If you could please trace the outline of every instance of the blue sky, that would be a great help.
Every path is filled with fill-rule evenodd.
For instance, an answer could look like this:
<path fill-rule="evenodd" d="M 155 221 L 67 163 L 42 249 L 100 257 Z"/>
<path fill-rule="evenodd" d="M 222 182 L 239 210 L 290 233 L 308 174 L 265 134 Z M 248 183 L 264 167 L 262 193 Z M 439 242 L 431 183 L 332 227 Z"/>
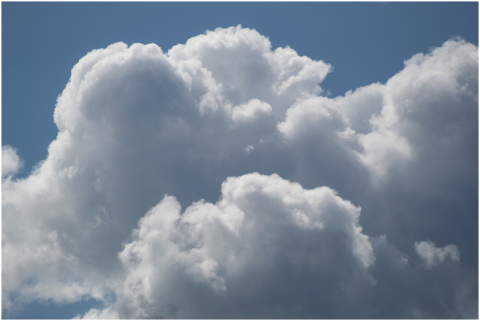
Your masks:
<path fill-rule="evenodd" d="M 2 302 L 3 318 L 70 318 L 80 314 L 129 318 L 190 317 L 251 318 L 437 318 L 478 316 L 478 136 L 478 47 L 478 3 L 55 3 L 3 2 L 2 7 L 2 146 L 13 146 L 2 150 L 3 164 L 12 164 L 3 176 L 3 261 L 11 257 L 7 286 L 10 309 Z M 166 67 L 156 47 L 107 47 L 117 42 L 159 45 L 164 52 L 193 38 L 189 48 L 179 47 L 169 54 L 175 69 L 191 75 L 183 79 Z M 219 243 L 236 250 L 239 244 L 230 243 L 237 227 L 246 247 L 235 254 L 252 253 L 231 266 Z M 82 68 L 92 68 L 98 86 L 67 84 L 76 64 L 78 77 L 88 79 Z M 195 243 L 197 235 L 205 235 L 196 256 L 162 256 Z M 147 280 L 153 292 L 145 294 L 148 304 L 130 288 L 133 283 Z M 214 77 L 203 75 L 196 65 L 185 67 L 194 56 Z M 230 39 L 236 41 L 232 52 L 215 46 Z M 289 194 L 300 198 L 298 209 L 284 202 Z M 263 47 L 268 38 L 273 49 L 289 47 L 297 52 L 272 51 Z M 250 219 L 255 229 L 242 231 L 241 218 Z M 391 103 L 402 120 L 391 126 Z M 104 61 L 88 52 L 106 47 Z M 194 101 L 202 117 L 183 109 Z M 197 234 L 190 235 L 179 227 L 198 226 Z M 257 31 L 236 28 L 220 30 L 200 38 L 206 31 L 239 26 Z M 31 176 L 33 167 L 48 156 L 48 160 Z M 52 260 L 33 255 L 42 251 L 52 254 Z M 259 288 L 242 288 L 251 278 Z M 179 224 L 170 226 L 167 217 L 177 217 Z M 88 59 L 103 61 L 94 67 L 88 67 Z M 120 54 L 129 64 L 115 65 Z M 310 265 L 314 257 L 329 264 Z M 213 88 L 206 85 L 213 79 L 222 86 Z M 173 261 L 171 270 L 157 262 Z M 215 219 L 227 228 L 206 224 Z M 144 270 L 155 271 L 154 275 L 144 279 Z M 292 65 L 278 61 L 292 56 Z M 342 293 L 339 283 L 352 285 Z M 336 213 L 319 219 L 316 213 Z M 330 291 L 322 294 L 312 284 Z M 256 55 L 260 49 L 268 64 Z M 327 243 L 318 253 L 311 249 Z M 260 88 L 277 88 L 273 94 Z M 312 197 L 328 201 L 315 204 Z M 171 227 L 156 234 L 161 225 Z M 152 51 L 159 60 L 148 60 Z M 281 77 L 292 72 L 289 82 Z M 408 60 L 418 52 L 426 55 Z M 57 98 L 66 90 L 56 109 Z M 207 92 L 198 98 L 195 90 Z M 228 126 L 219 121 L 228 116 Z M 258 186 L 254 192 L 244 186 Z M 287 280 L 281 287 L 276 280 Z"/>
<path fill-rule="evenodd" d="M 251 28 L 269 37 L 273 48 L 290 46 L 300 54 L 333 64 L 334 70 L 323 82 L 323 87 L 334 96 L 343 94 L 349 90 L 375 82 L 383 82 L 403 68 L 403 61 L 418 52 L 424 52 L 457 35 L 472 43 L 478 44 L 478 3 L 465 3 L 180 3 L 2 3 L 3 74 L 2 129 L 3 144 L 9 144 L 18 149 L 26 163 L 22 175 L 26 175 L 35 164 L 46 156 L 48 144 L 56 137 L 56 128 L 52 120 L 56 99 L 69 79 L 72 66 L 89 51 L 120 41 L 127 43 L 156 43 L 165 51 L 191 37 L 219 27 L 241 26 Z"/>

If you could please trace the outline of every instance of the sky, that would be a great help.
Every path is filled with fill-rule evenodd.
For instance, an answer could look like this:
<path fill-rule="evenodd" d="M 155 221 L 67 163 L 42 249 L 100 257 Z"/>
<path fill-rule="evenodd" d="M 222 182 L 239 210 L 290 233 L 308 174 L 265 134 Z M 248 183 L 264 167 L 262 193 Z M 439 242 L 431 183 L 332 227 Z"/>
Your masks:
<path fill-rule="evenodd" d="M 478 318 L 478 3 L 25 3 L 3 2 L 2 11 L 2 318 Z"/>

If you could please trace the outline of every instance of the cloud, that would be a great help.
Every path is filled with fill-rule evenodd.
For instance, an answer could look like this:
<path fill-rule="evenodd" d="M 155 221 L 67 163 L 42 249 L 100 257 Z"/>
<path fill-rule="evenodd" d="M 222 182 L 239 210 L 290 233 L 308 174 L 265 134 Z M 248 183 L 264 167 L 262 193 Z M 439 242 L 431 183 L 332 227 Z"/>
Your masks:
<path fill-rule="evenodd" d="M 469 318 L 476 315 L 477 305 L 474 294 L 463 295 L 468 291 L 475 291 L 474 281 L 476 277 L 472 274 L 467 277 L 464 273 L 469 270 L 461 266 L 459 261 L 454 261 L 438 265 L 433 269 L 425 269 L 424 261 L 415 253 L 411 254 L 399 250 L 386 235 L 369 238 L 377 258 L 371 273 L 377 282 L 375 288 L 372 292 L 372 301 L 375 302 L 376 318 L 389 318 L 393 315 L 403 318 L 429 318 L 441 316 L 447 318 Z"/>
<path fill-rule="evenodd" d="M 167 196 L 140 220 L 138 229 L 134 231 L 132 241 L 126 244 L 119 256 L 127 273 L 123 285 L 117 295 L 116 309 L 120 318 L 169 317 L 189 318 L 236 317 L 277 317 L 295 315 L 296 306 L 303 306 L 304 311 L 299 314 L 305 318 L 322 314 L 332 316 L 355 315 L 354 298 L 359 299 L 361 289 L 373 287 L 374 281 L 366 269 L 374 263 L 374 253 L 371 245 L 358 224 L 360 209 L 339 197 L 327 186 L 305 191 L 299 184 L 287 181 L 276 175 L 266 176 L 254 173 L 238 177 L 230 177 L 222 185 L 222 196 L 216 204 L 198 201 L 181 212 L 180 205 L 175 198 Z M 259 306 L 260 310 L 243 308 L 250 305 Z M 321 287 L 324 295 L 318 296 L 317 287 Z M 307 296 L 316 294 L 317 298 L 313 300 Z"/>
<path fill-rule="evenodd" d="M 2 146 L 2 178 L 15 175 L 23 166 L 23 162 L 18 155 L 16 150 L 10 146 L 6 145 L 7 146 Z"/>
<path fill-rule="evenodd" d="M 271 106 L 268 103 L 262 102 L 257 99 L 252 99 L 246 104 L 234 107 L 232 113 L 232 118 L 235 123 L 243 122 L 258 118 L 262 114 L 267 115 L 271 114 L 272 110 Z"/>
<path fill-rule="evenodd" d="M 418 54 L 405 62 L 405 68 L 388 80 L 386 84 L 373 84 L 335 98 L 319 97 L 302 100 L 288 109 L 286 119 L 277 126 L 279 130 L 287 140 L 294 153 L 296 165 L 293 174 L 285 175 L 309 188 L 320 182 L 335 189 L 344 197 L 363 207 L 362 224 L 368 233 L 379 236 L 385 234 L 405 251 L 411 251 L 414 240 L 429 238 L 445 244 L 455 243 L 461 251 L 476 252 L 477 226 L 466 223 L 476 221 L 477 204 L 478 144 L 478 78 L 476 72 L 478 68 L 478 51 L 475 46 L 458 39 L 452 39 L 427 54 Z M 458 231 L 453 238 L 452 229 Z"/>
<path fill-rule="evenodd" d="M 415 242 L 415 250 L 420 257 L 424 262 L 426 269 L 430 269 L 446 260 L 447 256 L 453 261 L 459 261 L 460 254 L 458 249 L 455 245 L 451 244 L 443 247 L 442 248 L 436 247 L 434 243 L 430 241 Z"/>
<path fill-rule="evenodd" d="M 214 86 L 218 99 L 227 98 L 234 106 L 256 99 L 275 105 L 273 112 L 277 118 L 282 119 L 285 112 L 296 99 L 314 96 L 322 92 L 322 88 L 318 85 L 332 69 L 330 65 L 320 61 L 314 61 L 307 57 L 301 57 L 292 49 L 288 47 L 271 50 L 271 44 L 268 39 L 262 36 L 255 31 L 238 26 L 225 29 L 217 29 L 212 32 L 207 30 L 206 34 L 189 39 L 185 45 L 177 45 L 168 51 L 168 55 L 177 66 L 188 74 L 187 78 L 194 76 L 187 71 L 194 65 L 201 66 L 213 79 L 207 81 Z M 192 89 L 198 86 L 196 80 L 191 78 Z"/>
<path fill-rule="evenodd" d="M 471 134 L 476 131 L 477 124 L 469 119 L 478 115 L 478 78 L 475 73 L 478 66 L 478 55 L 476 47 L 461 40 L 450 40 L 428 54 L 417 54 L 405 62 L 405 68 L 386 83 L 385 93 L 381 112 L 370 119 L 370 124 L 374 130 L 370 133 L 360 136 L 360 143 L 363 148 L 362 161 L 378 174 L 384 175 L 388 166 L 402 165 L 397 161 L 409 163 L 417 157 L 416 165 L 428 162 L 433 165 L 427 173 L 437 169 L 436 166 L 443 167 L 458 165 L 453 174 L 460 174 L 461 168 L 471 167 L 471 163 L 458 164 L 458 162 L 474 162 L 472 155 L 452 159 L 446 154 L 459 153 L 463 156 L 471 146 L 475 146 L 476 136 Z M 438 159 L 445 157 L 443 164 L 438 164 Z M 383 141 L 389 148 L 380 148 Z M 429 177 L 428 183 L 435 178 Z M 437 163 L 432 160 L 437 159 Z"/>
<path fill-rule="evenodd" d="M 478 311 L 475 287 L 478 283 L 477 210 L 478 48 L 455 38 L 426 54 L 418 54 L 405 62 L 405 68 L 383 84 L 375 83 L 334 98 L 323 97 L 319 84 L 333 68 L 329 64 L 301 56 L 289 47 L 272 50 L 269 40 L 254 30 L 237 27 L 209 31 L 165 52 L 155 44 L 116 44 L 90 52 L 73 67 L 71 78 L 57 101 L 54 117 L 59 133 L 49 147 L 47 156 L 26 179 L 14 179 L 21 161 L 11 147 L 2 147 L 3 171 L 8 177 L 2 181 L 3 308 L 14 310 L 31 301 L 75 302 L 89 296 L 105 303 L 105 309 L 91 309 L 83 317 L 283 318 L 434 317 L 473 317 Z M 432 247 L 417 256 L 415 242 L 428 239 L 440 244 L 455 244 L 463 259 L 426 270 L 425 256 L 438 263 L 455 251 Z"/>
<path fill-rule="evenodd" d="M 72 280 L 83 290 L 51 297 L 57 302 L 79 299 L 82 295 L 91 294 L 89 290 L 101 278 L 106 279 L 120 269 L 117 254 L 140 217 L 166 193 L 174 195 L 185 204 L 203 199 L 217 200 L 220 183 L 228 176 L 252 172 L 249 155 L 244 151 L 247 146 L 258 147 L 260 139 L 267 141 L 276 122 L 269 116 L 272 101 L 281 101 L 285 109 L 298 98 L 314 94 L 296 87 L 296 83 L 308 84 L 316 93 L 321 91 L 318 83 L 329 70 L 328 65 L 298 55 L 291 49 L 272 51 L 268 40 L 255 31 L 238 27 L 218 30 L 192 39 L 184 46 L 176 46 L 166 55 L 156 44 L 127 46 L 121 42 L 89 53 L 74 66 L 70 80 L 58 99 L 54 119 L 59 131 L 57 139 L 50 144 L 48 158 L 27 179 L 3 183 L 4 253 L 10 253 L 4 275 L 15 272 L 18 278 L 12 278 L 3 286 L 5 306 L 24 292 L 41 293 L 40 288 L 69 287 Z M 76 267 L 68 278 L 63 278 L 55 270 L 38 276 L 29 253 L 44 249 L 52 249 L 57 262 L 43 265 L 47 267 L 64 266 L 69 271 L 70 258 L 75 259 Z M 323 75 L 304 71 L 323 65 Z M 274 86 L 284 84 L 280 74 L 290 83 L 275 91 Z M 46 236 L 55 232 L 56 240 L 53 244 Z M 32 299 L 50 295 L 43 293 L 25 297 Z M 270 104 L 261 99 L 271 99 Z M 35 282 L 24 281 L 33 278 Z M 265 97 L 256 96 L 261 92 Z"/>

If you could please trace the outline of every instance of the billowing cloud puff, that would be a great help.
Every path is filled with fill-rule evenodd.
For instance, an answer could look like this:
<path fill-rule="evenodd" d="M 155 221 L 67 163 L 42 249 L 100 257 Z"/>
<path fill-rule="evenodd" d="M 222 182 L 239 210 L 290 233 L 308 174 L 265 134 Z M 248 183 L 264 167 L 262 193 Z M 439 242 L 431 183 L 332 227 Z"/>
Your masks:
<path fill-rule="evenodd" d="M 314 96 L 323 91 L 318 85 L 332 69 L 330 65 L 320 61 L 314 61 L 307 57 L 301 57 L 291 48 L 278 48 L 272 52 L 270 41 L 253 30 L 236 27 L 226 29 L 220 29 L 189 39 L 185 45 L 178 45 L 169 50 L 168 54 L 171 59 L 185 74 L 186 79 L 190 83 L 193 89 L 199 85 L 195 77 L 201 71 L 191 72 L 196 69 L 204 70 L 209 76 L 207 81 L 218 100 L 227 99 L 231 104 L 236 105 L 244 104 L 252 99 L 268 102 L 275 106 L 273 114 L 281 120 L 285 112 L 296 99 Z"/>
<path fill-rule="evenodd" d="M 478 54 L 476 46 L 460 41 L 451 40 L 427 55 L 419 54 L 406 61 L 404 70 L 390 79 L 386 84 L 381 113 L 369 119 L 373 131 L 359 138 L 364 151 L 361 159 L 375 172 L 385 176 L 388 166 L 401 166 L 403 161 L 410 163 L 415 157 L 417 165 L 429 163 L 429 170 L 422 168 L 423 176 L 432 175 L 440 167 L 454 166 L 458 169 L 452 174 L 445 173 L 447 179 L 456 179 L 448 176 L 466 175 L 460 169 L 470 168 L 475 160 L 471 151 L 471 147 L 476 145 L 476 138 L 477 125 L 469 120 L 478 115 Z M 429 182 L 439 178 L 429 177 L 425 181 Z M 445 180 L 439 180 L 440 186 Z M 389 146 L 382 148 L 383 144 Z M 454 159 L 450 155 L 456 155 Z"/>
<path fill-rule="evenodd" d="M 5 145 L 7 146 L 2 146 L 2 178 L 7 176 L 11 176 L 15 174 L 20 170 L 23 165 L 22 161 L 18 155 L 15 149 L 14 150 L 11 146 Z"/>
<path fill-rule="evenodd" d="M 335 98 L 317 97 L 300 101 L 289 109 L 285 121 L 278 124 L 278 128 L 294 150 L 298 165 L 292 178 L 306 187 L 313 187 L 319 180 L 363 208 L 362 223 L 365 229 L 374 235 L 386 234 L 406 251 L 411 251 L 414 240 L 429 238 L 448 244 L 455 243 L 463 253 L 462 247 L 476 253 L 477 226 L 466 222 L 477 221 L 478 127 L 478 51 L 476 46 L 454 38 L 427 54 L 418 54 L 405 62 L 405 68 L 388 80 L 386 84 L 373 84 Z M 458 231 L 453 240 L 451 230 Z"/>
<path fill-rule="evenodd" d="M 2 249 L 3 307 L 11 311 L 30 301 L 75 302 L 84 298 L 94 298 L 105 303 L 104 309 L 90 309 L 83 317 L 222 317 L 291 318 L 424 317 L 477 317 L 478 260 L 477 255 L 478 48 L 455 38 L 427 54 L 418 54 L 405 62 L 405 68 L 384 84 L 375 83 L 335 98 L 322 97 L 320 83 L 333 68 L 326 63 L 299 56 L 291 47 L 272 49 L 269 40 L 253 30 L 234 27 L 200 35 L 165 52 L 155 44 L 116 44 L 90 52 L 73 67 L 71 78 L 57 101 L 54 117 L 59 133 L 50 145 L 48 156 L 26 179 L 13 178 L 21 163 L 11 147 L 3 147 Z M 439 244 L 453 244 L 447 249 L 416 243 L 427 239 Z M 429 261 L 435 269 L 424 269 Z M 455 259 L 460 251 L 463 260 Z"/>
<path fill-rule="evenodd" d="M 251 119 L 257 119 L 259 114 L 263 114 L 267 115 L 271 114 L 272 110 L 271 106 L 268 103 L 262 102 L 257 99 L 253 99 L 246 104 L 235 107 L 232 112 L 232 118 L 235 123 L 244 122 L 248 121 Z"/>
<path fill-rule="evenodd" d="M 477 75 L 478 55 L 476 47 L 461 40 L 451 40 L 427 55 L 419 54 L 406 61 L 404 70 L 391 78 L 385 85 L 375 84 L 361 88 L 334 99 L 319 97 L 301 101 L 288 110 L 285 122 L 279 124 L 279 130 L 290 139 L 303 133 L 316 129 L 317 125 L 327 119 L 332 121 L 335 114 L 338 125 L 334 132 L 344 132 L 345 144 L 351 143 L 356 144 L 357 155 L 360 160 L 371 172 L 374 178 L 386 179 L 402 170 L 406 166 L 421 166 L 428 161 L 432 166 L 428 173 L 438 169 L 432 159 L 445 159 L 437 167 L 458 166 L 453 175 L 463 175 L 461 168 L 471 168 L 475 160 L 473 147 L 477 139 L 476 132 L 477 124 L 469 121 L 478 114 L 478 79 Z M 462 153 L 462 157 L 448 158 L 445 156 Z M 427 183 L 436 178 L 428 177 Z"/>
<path fill-rule="evenodd" d="M 373 248 L 358 224 L 360 209 L 343 200 L 327 187 L 305 190 L 298 183 L 291 183 L 275 175 L 265 176 L 254 173 L 226 180 L 222 185 L 222 197 L 215 205 L 202 201 L 192 204 L 181 214 L 180 205 L 173 197 L 166 197 L 140 220 L 139 229 L 134 231 L 132 241 L 127 244 L 119 256 L 126 270 L 125 280 L 117 296 L 116 308 L 119 318 L 168 317 L 192 318 L 233 317 L 276 317 L 300 315 L 306 317 L 318 315 L 340 316 L 355 315 L 348 296 L 374 285 L 374 280 L 366 271 L 374 262 Z M 256 305 L 259 309 L 244 309 Z M 323 295 L 316 290 L 322 288 Z"/>
<path fill-rule="evenodd" d="M 73 68 L 70 80 L 57 102 L 54 119 L 59 131 L 57 139 L 50 145 L 48 157 L 27 179 L 3 183 L 4 239 L 4 253 L 13 253 L 4 263 L 3 275 L 18 275 L 3 284 L 4 302 L 20 296 L 8 293 L 38 293 L 29 297 L 51 297 L 40 290 L 46 286 L 68 288 L 74 278 L 77 289 L 68 295 L 52 296 L 58 302 L 77 300 L 99 283 L 97 277 L 104 279 L 119 267 L 117 253 L 140 217 L 166 193 L 174 195 L 185 204 L 202 199 L 217 200 L 220 183 L 228 176 L 251 172 L 254 167 L 244 148 L 258 146 L 263 138 L 267 142 L 275 127 L 271 104 L 280 100 L 284 110 L 292 102 L 302 97 L 314 95 L 322 90 L 317 85 L 331 68 L 326 64 L 299 56 L 289 48 L 272 51 L 268 40 L 255 31 L 238 27 L 218 30 L 190 40 L 185 46 L 176 46 L 166 55 L 156 44 L 128 46 L 119 43 L 89 53 Z M 59 260 L 44 263 L 51 271 L 36 276 L 29 252 L 42 252 L 42 247 L 51 248 Z M 73 272 L 70 278 L 62 278 L 56 267 Z M 265 74 L 270 76 L 263 78 L 256 77 Z M 312 89 L 304 91 L 302 85 Z M 55 236 L 53 242 L 47 235 Z"/>

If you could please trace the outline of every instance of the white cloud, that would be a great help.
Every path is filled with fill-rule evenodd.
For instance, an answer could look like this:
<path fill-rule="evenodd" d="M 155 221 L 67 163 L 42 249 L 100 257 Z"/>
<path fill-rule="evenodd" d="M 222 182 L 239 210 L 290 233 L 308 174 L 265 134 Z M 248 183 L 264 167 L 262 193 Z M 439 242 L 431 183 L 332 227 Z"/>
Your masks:
<path fill-rule="evenodd" d="M 405 68 L 384 84 L 372 84 L 335 98 L 320 97 L 320 83 L 332 68 L 326 63 L 299 56 L 291 47 L 272 49 L 269 40 L 253 30 L 234 27 L 205 33 L 164 52 L 155 44 L 126 46 L 123 42 L 90 52 L 74 66 L 70 80 L 57 101 L 54 118 L 60 133 L 48 148 L 48 157 L 25 179 L 6 178 L 2 185 L 3 306 L 9 309 L 33 300 L 50 299 L 57 303 L 74 302 L 86 296 L 108 301 L 104 310 L 91 310 L 83 317 L 279 317 L 412 317 L 404 311 L 427 311 L 425 315 L 446 316 L 436 305 L 440 300 L 458 310 L 473 311 L 472 306 L 455 308 L 460 296 L 437 296 L 428 290 L 435 284 L 446 289 L 458 287 L 463 302 L 471 302 L 476 293 L 468 285 L 477 282 L 472 243 L 478 235 L 470 223 L 476 210 L 477 172 L 478 47 L 455 39 L 425 55 L 420 54 L 406 61 Z M 427 238 L 446 244 L 454 243 L 462 254 L 461 277 L 452 272 L 438 282 L 440 269 L 415 270 L 414 240 Z M 3 173 L 12 176 L 22 163 L 11 147 L 2 148 Z M 454 251 L 430 247 L 429 252 L 434 263 L 453 256 Z M 390 279 L 390 272 L 406 283 L 422 279 L 415 287 L 400 286 Z M 113 291 L 118 302 L 107 300 Z M 386 234 L 387 238 L 368 238 Z M 420 292 L 425 298 L 413 298 Z M 398 286 L 398 293 L 388 289 Z"/>
<path fill-rule="evenodd" d="M 16 150 L 10 146 L 6 145 L 7 146 L 2 146 L 2 178 L 15 175 L 23 166 L 23 162 L 17 154 Z"/>
<path fill-rule="evenodd" d="M 159 194 L 171 193 L 187 204 L 202 198 L 217 199 L 219 185 L 228 175 L 251 172 L 244 146 L 256 146 L 259 140 L 268 138 L 275 129 L 274 118 L 259 117 L 270 115 L 274 101 L 283 102 L 277 113 L 280 117 L 290 102 L 311 93 L 294 84 L 303 83 L 319 91 L 318 83 L 329 70 L 328 65 L 304 57 L 300 59 L 293 50 L 272 51 L 268 39 L 251 30 L 238 27 L 218 30 L 190 39 L 185 46 L 176 46 L 165 55 L 156 44 L 127 46 L 121 42 L 89 53 L 74 66 L 70 80 L 57 102 L 54 119 L 59 131 L 57 139 L 50 144 L 48 158 L 27 179 L 3 183 L 3 242 L 5 262 L 9 262 L 3 273 L 18 275 L 4 284 L 4 304 L 12 304 L 13 292 L 38 293 L 28 296 L 28 300 L 51 295 L 34 289 L 63 287 L 68 290 L 72 283 L 81 284 L 82 291 L 73 291 L 68 295 L 52 295 L 52 299 L 57 302 L 79 299 L 84 294 L 103 296 L 89 290 L 103 277 L 103 291 L 109 291 L 109 277 L 120 267 L 116 255 L 141 216 L 158 201 Z M 59 254 L 51 256 L 57 261 L 44 264 L 31 258 L 29 253 L 49 250 Z M 63 278 L 53 270 L 48 274 L 43 269 L 72 264 L 73 260 L 77 263 L 70 276 Z M 275 90 L 280 73 L 291 83 L 280 93 Z M 307 70 L 324 66 L 323 74 L 310 74 Z M 54 231 L 58 238 L 53 245 L 46 237 Z M 24 280 L 35 279 L 34 283 Z"/>
<path fill-rule="evenodd" d="M 476 72 L 478 65 L 478 53 L 476 47 L 461 40 L 451 40 L 428 54 L 418 54 L 405 62 L 405 68 L 390 79 L 385 85 L 373 84 L 336 98 L 318 97 L 300 101 L 288 110 L 286 120 L 278 125 L 278 130 L 291 140 L 310 132 L 312 136 L 318 136 L 319 127 L 324 127 L 327 120 L 336 127 L 327 129 L 329 133 L 348 131 L 343 136 L 346 145 L 357 152 L 358 158 L 370 171 L 373 178 L 384 181 L 398 172 L 402 173 L 405 166 L 418 165 L 428 162 L 432 165 L 423 175 L 442 168 L 457 165 L 451 176 L 460 174 L 465 167 L 471 168 L 475 158 L 470 155 L 475 138 L 476 121 L 478 98 L 478 78 Z M 463 155 L 453 159 L 450 155 Z M 322 148 L 320 144 L 315 148 Z M 413 174 L 406 177 L 413 178 Z"/>
<path fill-rule="evenodd" d="M 234 107 L 232 113 L 232 118 L 235 123 L 239 122 L 243 122 L 251 120 L 257 117 L 262 114 L 267 115 L 271 114 L 272 108 L 268 103 L 262 102 L 257 99 L 252 99 L 246 104 Z"/>
<path fill-rule="evenodd" d="M 253 30 L 242 28 L 238 26 L 225 29 L 220 29 L 189 39 L 185 45 L 177 45 L 168 51 L 168 55 L 179 68 L 186 71 L 188 66 L 195 64 L 204 67 L 214 80 L 215 91 L 219 100 L 227 100 L 234 105 L 242 105 L 254 99 L 269 103 L 273 107 L 273 114 L 279 119 L 283 119 L 287 108 L 299 98 L 313 97 L 323 91 L 318 85 L 332 69 L 330 65 L 320 61 L 315 61 L 305 56 L 301 57 L 291 48 L 278 48 L 272 52 L 270 41 Z M 197 82 L 193 81 L 192 86 Z"/>
<path fill-rule="evenodd" d="M 361 156 L 362 161 L 377 175 L 384 176 L 395 166 L 400 166 L 405 162 L 409 163 L 416 157 L 416 164 L 430 162 L 430 169 L 438 170 L 434 160 L 445 159 L 439 165 L 443 168 L 456 166 L 453 175 L 457 174 L 466 163 L 473 161 L 472 157 L 466 157 L 468 152 L 465 147 L 477 138 L 472 135 L 476 130 L 476 124 L 470 120 L 478 116 L 478 79 L 476 70 L 478 69 L 478 51 L 476 47 L 461 40 L 450 40 L 428 54 L 418 54 L 405 62 L 405 68 L 386 83 L 381 114 L 374 114 L 370 120 L 373 132 L 359 136 L 359 141 L 364 150 Z M 449 155 L 457 154 L 456 159 L 452 159 Z M 408 175 L 410 179 L 414 175 Z"/>
<path fill-rule="evenodd" d="M 430 241 L 423 241 L 419 242 L 415 242 L 415 251 L 420 257 L 423 261 L 426 269 L 430 269 L 443 262 L 448 257 L 453 261 L 459 261 L 460 255 L 458 248 L 452 244 L 442 247 L 436 247 L 434 243 Z"/>
<path fill-rule="evenodd" d="M 244 311 L 241 302 L 256 301 L 268 315 L 279 317 L 300 303 L 296 293 L 301 293 L 306 283 L 311 282 L 322 287 L 322 292 L 338 296 L 373 286 L 373 280 L 366 270 L 375 262 L 372 247 L 358 224 L 360 209 L 343 200 L 327 187 L 305 190 L 298 184 L 284 180 L 277 175 L 265 176 L 255 173 L 237 177 L 230 177 L 222 185 L 222 197 L 215 205 L 201 201 L 193 204 L 181 214 L 179 203 L 172 197 L 166 197 L 140 220 L 139 227 L 133 234 L 133 240 L 127 244 L 121 253 L 120 258 L 127 272 L 123 285 L 117 294 L 116 308 L 121 318 L 168 317 L 178 317 L 183 318 L 224 316 L 236 317 L 265 316 L 261 311 Z M 333 302 L 333 306 L 325 307 L 326 299 L 321 296 L 318 303 L 332 316 L 351 313 L 352 308 L 340 300 Z M 197 305 L 195 297 L 200 293 L 210 298 L 202 309 L 185 306 L 186 302 Z M 282 297 L 286 301 L 280 311 L 272 296 Z M 225 300 L 230 302 L 227 310 L 221 307 Z M 277 287 L 275 295 L 269 291 Z"/>

